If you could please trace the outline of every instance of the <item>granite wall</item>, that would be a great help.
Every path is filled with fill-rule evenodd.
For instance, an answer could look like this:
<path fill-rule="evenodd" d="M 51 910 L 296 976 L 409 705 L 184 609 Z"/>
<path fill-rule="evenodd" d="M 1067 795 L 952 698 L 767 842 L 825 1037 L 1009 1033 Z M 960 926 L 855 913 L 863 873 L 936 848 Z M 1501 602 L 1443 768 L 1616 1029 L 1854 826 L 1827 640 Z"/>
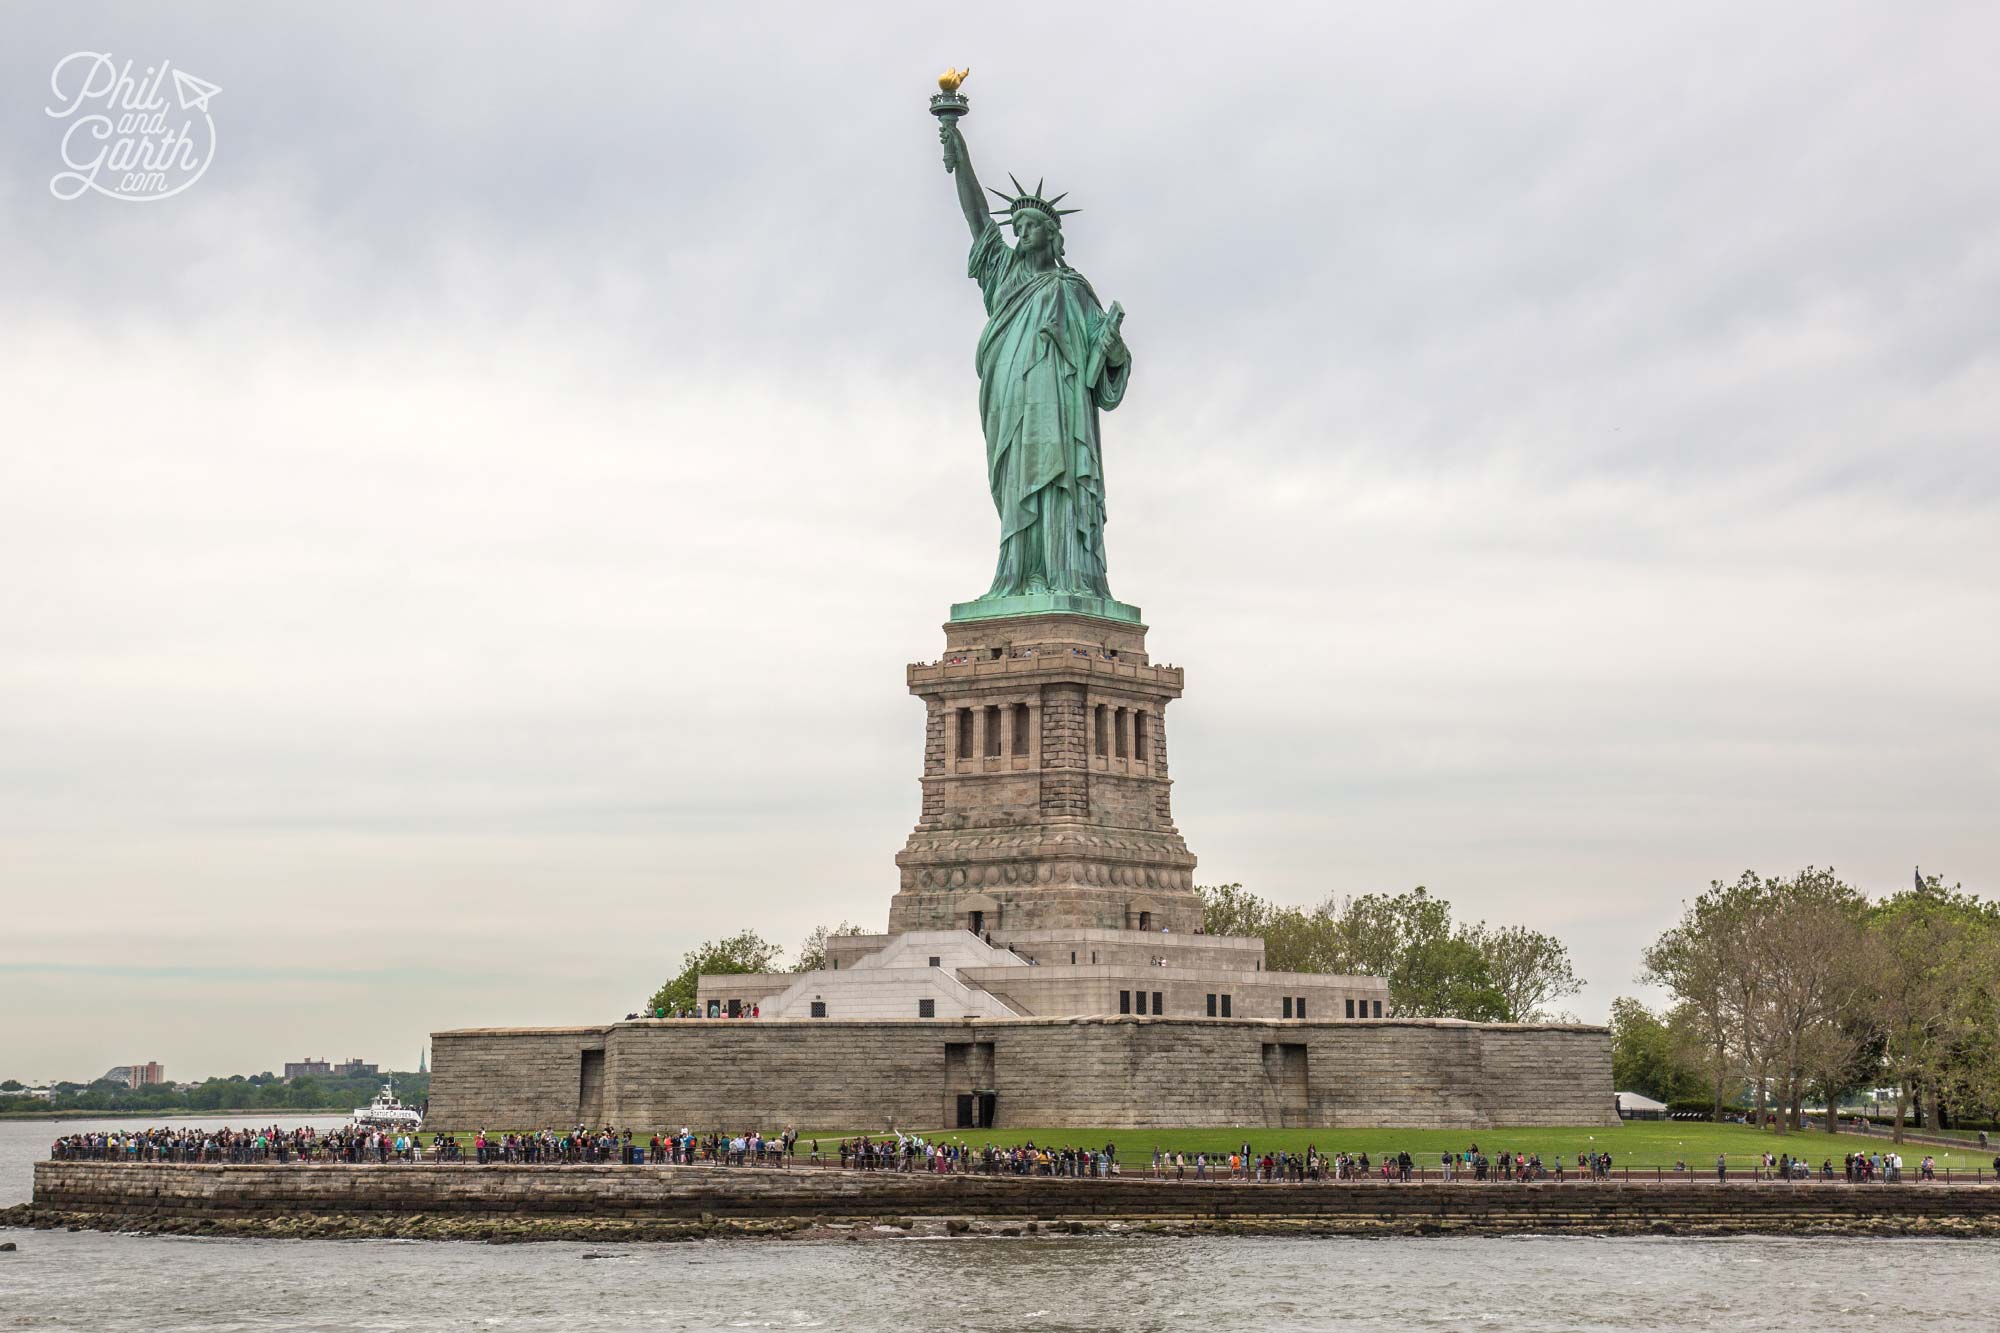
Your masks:
<path fill-rule="evenodd" d="M 587 1091 L 583 1085 L 586 1073 L 602 1071 L 608 1029 L 601 1027 L 472 1029 L 432 1034 L 430 1101 L 433 1110 L 450 1107 L 452 1119 L 436 1123 L 472 1129 L 488 1126 L 515 1129 L 537 1126 L 570 1126 L 578 1123 Z M 594 1052 L 593 1070 L 586 1071 L 585 1054 Z"/>
<path fill-rule="evenodd" d="M 878 1021 L 869 1022 L 645 1020 L 577 1029 L 485 1029 L 434 1034 L 429 1126 L 510 1129 L 602 1122 L 634 1127 L 779 1128 L 852 1131 L 952 1127 L 959 1095 L 993 1092 L 998 1126 L 1397 1126 L 1450 1128 L 1614 1124 L 1608 1030 L 1599 1027 L 1483 1025 L 1441 1020 L 1314 1022 L 1133 1017 Z"/>

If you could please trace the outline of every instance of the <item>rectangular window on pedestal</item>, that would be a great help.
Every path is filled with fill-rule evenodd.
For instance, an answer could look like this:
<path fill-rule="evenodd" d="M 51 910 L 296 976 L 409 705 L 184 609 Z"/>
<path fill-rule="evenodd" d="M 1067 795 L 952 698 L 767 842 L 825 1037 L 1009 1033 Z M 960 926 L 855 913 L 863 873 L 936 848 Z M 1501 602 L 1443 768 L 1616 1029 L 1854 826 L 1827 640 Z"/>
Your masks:
<path fill-rule="evenodd" d="M 957 758 L 968 759 L 974 757 L 974 737 L 973 714 L 971 708 L 961 708 L 957 711 Z"/>
<path fill-rule="evenodd" d="M 1356 1018 L 1355 1009 L 1355 1000 L 1352 998 L 1348 998 L 1345 1003 L 1346 1017 L 1350 1019 Z"/>
<path fill-rule="evenodd" d="M 1152 992 L 1153 1008 L 1153 1012 L 1156 1016 L 1164 1013 L 1163 998 L 1163 992 Z"/>
<path fill-rule="evenodd" d="M 1379 1000 L 1372 1001 L 1373 1009 L 1373 1017 L 1378 1019 L 1382 1017 L 1382 1002 Z"/>
<path fill-rule="evenodd" d="M 1220 997 L 1221 1012 L 1221 1016 L 1226 1018 L 1232 1016 L 1231 996 L 1223 993 Z"/>
<path fill-rule="evenodd" d="M 1139 711 L 1134 714 L 1133 727 L 1133 756 L 1136 761 L 1146 762 L 1148 754 L 1147 734 L 1149 721 L 1149 714 L 1143 711 Z"/>
<path fill-rule="evenodd" d="M 1121 989 L 1119 999 L 1119 1013 L 1128 1015 L 1131 1011 L 1131 991 Z"/>
<path fill-rule="evenodd" d="M 813 1001 L 810 1005 L 810 1018 L 827 1018 L 827 1004 L 822 1001 Z"/>
<path fill-rule="evenodd" d="M 1116 757 L 1125 759 L 1128 755 L 1125 730 L 1128 710 L 1120 708 L 1116 711 L 1113 719 L 1114 747 Z"/>
<path fill-rule="evenodd" d="M 1295 1017 L 1302 1020 L 1306 1018 L 1306 1002 L 1305 997 L 1296 997 L 1294 1006 L 1295 1012 Z"/>
<path fill-rule="evenodd" d="M 1108 757 L 1108 709 L 1104 704 L 1095 707 L 1095 754 L 1100 757 Z"/>
<path fill-rule="evenodd" d="M 1012 707 L 1013 719 L 1013 741 L 1012 754 L 1026 756 L 1031 749 L 1029 726 L 1030 711 L 1026 704 L 1017 704 Z"/>
<path fill-rule="evenodd" d="M 998 706 L 989 706 L 986 710 L 986 731 L 984 757 L 999 757 L 1002 753 L 1002 742 L 1003 738 L 1001 710 Z"/>
<path fill-rule="evenodd" d="M 1137 1013 L 1143 1015 L 1147 1013 L 1147 993 L 1143 990 L 1136 992 L 1137 1000 Z"/>
<path fill-rule="evenodd" d="M 927 998 L 918 1000 L 918 1017 L 923 1018 L 935 1018 L 935 1000 Z"/>
<path fill-rule="evenodd" d="M 1291 997 L 1284 997 L 1282 1003 L 1282 1018 L 1289 1019 L 1293 1017 L 1293 1002 Z"/>
<path fill-rule="evenodd" d="M 1206 1016 L 1213 1017 L 1217 1016 L 1218 1010 L 1218 998 L 1216 994 L 1210 992 L 1206 997 Z"/>

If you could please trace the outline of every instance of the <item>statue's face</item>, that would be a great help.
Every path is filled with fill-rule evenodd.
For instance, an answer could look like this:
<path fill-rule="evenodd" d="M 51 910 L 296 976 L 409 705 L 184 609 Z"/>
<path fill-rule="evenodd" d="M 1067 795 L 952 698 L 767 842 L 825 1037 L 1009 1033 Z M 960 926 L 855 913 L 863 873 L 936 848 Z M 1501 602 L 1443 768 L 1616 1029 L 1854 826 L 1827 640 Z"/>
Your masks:
<path fill-rule="evenodd" d="M 1019 248 L 1029 254 L 1046 253 L 1053 249 L 1054 225 L 1046 216 L 1035 210 L 1024 210 L 1015 214 L 1012 220 Z"/>

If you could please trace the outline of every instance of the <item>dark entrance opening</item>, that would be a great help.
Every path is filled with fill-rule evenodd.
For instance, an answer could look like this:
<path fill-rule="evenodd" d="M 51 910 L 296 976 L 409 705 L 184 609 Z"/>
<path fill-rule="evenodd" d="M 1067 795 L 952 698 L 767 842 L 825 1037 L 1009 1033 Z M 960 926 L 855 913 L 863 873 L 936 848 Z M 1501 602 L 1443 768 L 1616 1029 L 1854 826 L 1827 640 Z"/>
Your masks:
<path fill-rule="evenodd" d="M 984 922 L 984 912 L 980 910 L 974 910 L 969 913 L 969 923 L 968 928 L 974 935 L 979 935 L 983 932 Z"/>
<path fill-rule="evenodd" d="M 992 1127 L 995 1123 L 996 1093 L 988 1091 L 976 1094 L 978 1105 L 976 1127 Z"/>
<path fill-rule="evenodd" d="M 956 1096 L 956 1128 L 977 1128 L 975 1116 L 976 1112 L 975 1098 L 973 1094 L 961 1094 Z"/>
<path fill-rule="evenodd" d="M 581 1123 L 596 1124 L 601 1116 L 605 1061 L 605 1052 L 602 1048 L 581 1051 L 578 1092 L 578 1118 Z"/>

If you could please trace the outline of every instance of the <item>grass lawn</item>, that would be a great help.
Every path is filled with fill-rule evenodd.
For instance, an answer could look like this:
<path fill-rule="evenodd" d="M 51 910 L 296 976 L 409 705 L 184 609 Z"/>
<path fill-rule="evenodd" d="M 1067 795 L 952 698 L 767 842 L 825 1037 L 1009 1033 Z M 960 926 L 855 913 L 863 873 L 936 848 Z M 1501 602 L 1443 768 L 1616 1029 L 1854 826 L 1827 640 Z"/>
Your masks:
<path fill-rule="evenodd" d="M 1837 1172 L 1844 1153 L 1886 1150 L 1890 1136 L 1826 1135 L 1823 1131 L 1780 1135 L 1746 1126 L 1690 1122 L 1628 1122 L 1614 1126 L 1505 1128 L 1470 1130 L 1371 1128 L 1309 1129 L 1220 1128 L 1151 1130 L 1062 1127 L 921 1131 L 923 1138 L 980 1145 L 1034 1143 L 1044 1146 L 1097 1146 L 1114 1142 L 1128 1167 L 1149 1161 L 1152 1151 L 1226 1153 L 1247 1141 L 1255 1151 L 1302 1151 L 1310 1145 L 1324 1152 L 1366 1153 L 1377 1162 L 1384 1154 L 1408 1150 L 1420 1165 L 1435 1166 L 1444 1151 L 1463 1151 L 1475 1144 L 1487 1154 L 1537 1154 L 1550 1166 L 1558 1154 L 1571 1165 L 1581 1153 L 1610 1152 L 1615 1167 L 1670 1167 L 1684 1160 L 1692 1171 L 1712 1172 L 1717 1154 L 1726 1154 L 1732 1167 L 1748 1168 L 1765 1154 L 1803 1156 L 1815 1167 L 1830 1156 Z M 1993 1153 L 1909 1144 L 1902 1149 L 1908 1174 L 1926 1154 L 1934 1155 L 1940 1167 L 1992 1167 Z"/>
<path fill-rule="evenodd" d="M 1424 1166 L 1435 1166 L 1444 1150 L 1463 1151 L 1475 1144 L 1490 1156 L 1503 1152 L 1538 1155 L 1550 1167 L 1558 1154 L 1568 1166 L 1582 1153 L 1610 1152 L 1615 1168 L 1668 1168 L 1684 1160 L 1692 1172 L 1712 1173 L 1717 1154 L 1726 1154 L 1732 1169 L 1749 1169 L 1765 1154 L 1803 1156 L 1815 1169 L 1829 1157 L 1838 1171 L 1843 1154 L 1887 1150 L 1890 1136 L 1827 1135 L 1822 1130 L 1781 1136 L 1746 1126 L 1688 1122 L 1630 1121 L 1615 1126 L 1502 1128 L 1479 1130 L 1375 1128 L 1306 1129 L 1222 1128 L 1161 1130 L 1065 1127 L 906 1131 L 932 1141 L 1011 1145 L 1029 1142 L 1049 1147 L 1115 1144 L 1128 1168 L 1148 1162 L 1152 1151 L 1226 1153 L 1247 1141 L 1255 1151 L 1302 1151 L 1311 1145 L 1324 1152 L 1366 1153 L 1376 1162 L 1385 1154 L 1407 1150 Z M 1980 1152 L 1974 1144 L 1962 1151 L 1911 1143 L 1903 1148 L 1908 1173 L 1929 1153 L 1943 1169 L 1992 1168 L 1994 1150 Z M 839 1140 L 858 1136 L 864 1131 L 808 1130 L 799 1135 L 801 1156 L 817 1138 L 822 1156 L 837 1156 Z M 472 1131 L 447 1131 L 459 1140 L 466 1158 L 473 1156 Z M 427 1151 L 436 1130 L 421 1131 Z M 505 1131 L 489 1130 L 489 1139 L 500 1139 Z M 635 1138 L 643 1143 L 651 1134 L 635 1132 Z"/>

